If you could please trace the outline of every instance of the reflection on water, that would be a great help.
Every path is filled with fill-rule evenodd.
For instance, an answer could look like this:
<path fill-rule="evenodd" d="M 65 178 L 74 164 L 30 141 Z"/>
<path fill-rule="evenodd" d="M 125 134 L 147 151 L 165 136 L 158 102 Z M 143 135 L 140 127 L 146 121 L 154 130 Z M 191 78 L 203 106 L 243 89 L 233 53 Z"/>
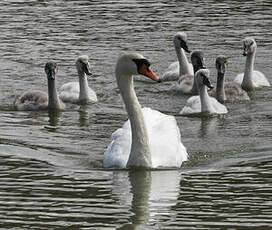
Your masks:
<path fill-rule="evenodd" d="M 189 161 L 183 164 L 181 170 L 165 171 L 108 171 L 103 168 L 103 154 L 111 139 L 111 134 L 128 119 L 114 79 L 114 65 L 121 50 L 138 50 L 151 61 L 154 72 L 161 76 L 170 63 L 177 60 L 172 40 L 174 34 L 178 31 L 187 31 L 190 50 L 204 50 L 207 65 L 211 72 L 211 80 L 215 82 L 216 74 L 214 63 L 216 56 L 220 54 L 229 57 L 225 80 L 232 81 L 236 75 L 244 70 L 245 59 L 242 55 L 242 39 L 246 36 L 255 36 L 258 46 L 255 68 L 263 71 L 271 82 L 271 35 L 272 2 L 266 0 L 254 1 L 170 1 L 86 1 L 82 0 L 52 1 L 27 1 L 13 0 L 0 2 L 0 30 L 1 73 L 0 82 L 0 225 L 2 229 L 56 229 L 60 228 L 75 229 L 246 229 L 270 229 L 272 225 L 271 196 L 272 147 L 271 142 L 272 113 L 270 88 L 253 91 L 250 102 L 227 105 L 229 113 L 221 117 L 189 117 L 177 116 L 189 97 L 168 92 L 173 83 L 151 84 L 145 81 L 135 81 L 135 88 L 141 104 L 175 116 L 181 131 L 182 140 L 189 153 Z M 67 110 L 62 112 L 50 111 L 35 112 L 15 111 L 12 105 L 15 95 L 29 89 L 48 90 L 43 68 L 46 61 L 53 58 L 59 65 L 57 85 L 78 80 L 74 61 L 81 54 L 89 54 L 93 77 L 88 78 L 89 85 L 97 92 L 99 103 L 86 105 L 67 104 Z"/>
<path fill-rule="evenodd" d="M 62 112 L 58 110 L 49 110 L 48 113 L 49 121 L 48 121 L 50 126 L 55 126 L 59 125 L 60 117 Z"/>
<path fill-rule="evenodd" d="M 223 116 L 221 117 L 201 117 L 201 125 L 199 131 L 199 136 L 203 138 L 207 137 L 209 133 L 213 133 L 216 132 L 217 129 L 219 124 L 218 123 L 224 119 Z"/>
<path fill-rule="evenodd" d="M 79 122 L 80 126 L 88 126 L 89 124 L 89 117 L 88 106 L 86 105 L 81 105 L 79 109 Z"/>
<path fill-rule="evenodd" d="M 129 207 L 132 214 L 129 221 L 118 229 L 144 229 L 149 228 L 150 223 L 158 223 L 158 226 L 163 225 L 162 219 L 171 219 L 171 207 L 176 205 L 179 191 L 180 172 L 175 170 L 171 171 L 144 171 L 118 172 L 114 172 L 114 191 L 121 201 L 122 205 Z M 125 197 L 126 201 L 123 201 Z"/>

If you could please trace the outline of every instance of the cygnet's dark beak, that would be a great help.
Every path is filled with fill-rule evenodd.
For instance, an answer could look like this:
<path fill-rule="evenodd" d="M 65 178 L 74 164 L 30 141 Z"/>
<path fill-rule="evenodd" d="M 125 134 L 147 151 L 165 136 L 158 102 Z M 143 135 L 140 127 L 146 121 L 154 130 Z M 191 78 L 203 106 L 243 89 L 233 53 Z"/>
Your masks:
<path fill-rule="evenodd" d="M 187 45 L 188 44 L 185 44 L 184 49 L 187 53 L 191 53 L 191 49 L 190 51 Z"/>
<path fill-rule="evenodd" d="M 214 87 L 211 83 L 209 79 L 209 78 L 204 75 L 203 76 L 203 84 L 207 86 L 210 90 L 214 88 Z"/>
<path fill-rule="evenodd" d="M 54 70 L 50 70 L 48 73 L 48 79 L 51 80 L 55 80 L 55 77 L 56 75 Z"/>
<path fill-rule="evenodd" d="M 225 66 L 224 65 L 220 65 L 218 69 L 219 76 L 220 75 L 224 75 L 225 73 Z"/>
<path fill-rule="evenodd" d="M 89 63 L 86 64 L 84 63 L 83 67 L 83 71 L 87 74 L 85 75 L 92 76 L 92 73 L 91 72 Z"/>
<path fill-rule="evenodd" d="M 191 50 L 189 50 L 188 46 L 186 41 L 182 40 L 180 44 L 181 48 L 182 48 L 186 51 L 184 52 L 191 53 Z"/>

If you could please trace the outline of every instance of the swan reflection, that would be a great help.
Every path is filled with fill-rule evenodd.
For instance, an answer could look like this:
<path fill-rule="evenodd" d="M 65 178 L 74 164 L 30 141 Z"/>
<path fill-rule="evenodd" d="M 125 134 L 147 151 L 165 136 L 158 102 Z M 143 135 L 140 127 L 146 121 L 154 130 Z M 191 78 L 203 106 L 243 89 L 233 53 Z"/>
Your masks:
<path fill-rule="evenodd" d="M 113 187 L 113 195 L 117 198 L 119 205 L 128 209 L 131 213 L 128 222 L 118 229 L 147 229 L 144 227 L 156 224 L 156 225 L 161 226 L 165 223 L 165 220 L 171 218 L 171 207 L 177 204 L 177 200 L 179 195 L 180 173 L 178 170 L 149 171 L 143 170 L 145 171 L 118 171 L 114 172 L 113 179 L 114 186 Z"/>

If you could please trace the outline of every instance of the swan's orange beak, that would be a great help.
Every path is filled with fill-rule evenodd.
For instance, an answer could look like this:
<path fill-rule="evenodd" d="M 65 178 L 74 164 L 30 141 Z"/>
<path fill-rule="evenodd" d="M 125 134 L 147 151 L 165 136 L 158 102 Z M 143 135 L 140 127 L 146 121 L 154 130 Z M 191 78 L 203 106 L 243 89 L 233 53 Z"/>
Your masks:
<path fill-rule="evenodd" d="M 141 74 L 153 80 L 158 82 L 160 81 L 157 75 L 152 71 L 150 67 L 149 67 L 144 64 L 143 64 L 140 69 L 139 72 Z"/>

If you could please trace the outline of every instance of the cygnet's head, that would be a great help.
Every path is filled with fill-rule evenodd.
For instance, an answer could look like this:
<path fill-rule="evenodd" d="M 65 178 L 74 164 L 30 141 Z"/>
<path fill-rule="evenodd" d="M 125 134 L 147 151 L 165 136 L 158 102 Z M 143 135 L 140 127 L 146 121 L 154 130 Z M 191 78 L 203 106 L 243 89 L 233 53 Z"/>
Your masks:
<path fill-rule="evenodd" d="M 85 73 L 85 74 L 90 76 L 91 75 L 92 75 L 90 68 L 89 59 L 90 58 L 86 55 L 81 55 L 83 56 L 79 56 L 76 62 L 76 67 L 79 73 Z"/>
<path fill-rule="evenodd" d="M 205 69 L 206 67 L 205 63 L 204 54 L 202 51 L 193 51 L 191 54 L 191 61 L 195 71 L 198 71 L 200 69 Z"/>
<path fill-rule="evenodd" d="M 179 48 L 183 48 L 187 53 L 190 53 L 191 52 L 188 47 L 187 42 L 187 34 L 184 32 L 179 32 L 174 36 L 174 40 L 173 40 L 175 47 L 181 49 Z"/>
<path fill-rule="evenodd" d="M 197 85 L 199 90 L 202 88 L 204 87 L 202 86 L 206 86 L 210 89 L 213 89 L 214 87 L 211 83 L 209 79 L 209 77 L 210 71 L 207 69 L 201 69 L 197 71 L 196 74 Z"/>
<path fill-rule="evenodd" d="M 150 62 L 144 57 L 140 54 L 136 52 L 123 52 L 119 58 L 116 65 L 116 76 L 129 76 L 141 74 L 151 79 L 159 82 L 159 80 L 158 76 L 154 73 L 153 72 L 150 67 Z"/>
<path fill-rule="evenodd" d="M 54 80 L 57 72 L 58 71 L 58 67 L 56 62 L 54 61 L 48 61 L 45 65 L 45 72 L 47 76 L 48 80 Z"/>
<path fill-rule="evenodd" d="M 254 39 L 255 38 L 247 37 L 244 39 L 243 40 L 243 56 L 246 56 L 251 54 L 255 52 L 257 47 L 257 45 Z"/>
<path fill-rule="evenodd" d="M 225 74 L 227 62 L 227 58 L 225 56 L 221 55 L 219 55 L 216 59 L 215 65 L 218 73 L 218 76 L 221 76 Z"/>

